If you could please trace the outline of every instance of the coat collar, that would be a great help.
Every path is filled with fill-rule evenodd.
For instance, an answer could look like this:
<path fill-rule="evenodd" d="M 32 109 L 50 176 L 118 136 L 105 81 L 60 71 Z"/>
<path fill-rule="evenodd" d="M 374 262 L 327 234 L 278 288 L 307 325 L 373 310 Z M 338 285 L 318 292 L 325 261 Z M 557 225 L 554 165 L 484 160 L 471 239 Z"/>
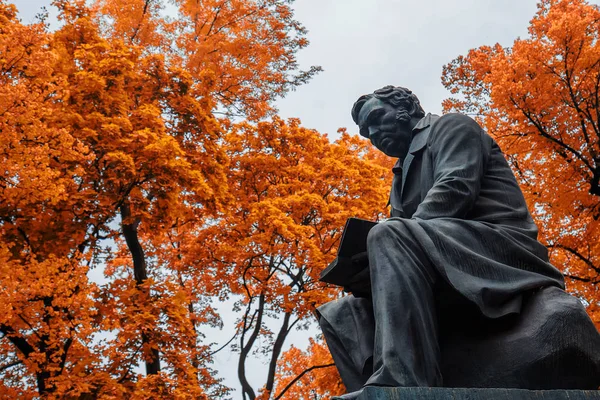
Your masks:
<path fill-rule="evenodd" d="M 404 188 L 409 170 L 416 153 L 423 149 L 427 144 L 432 125 L 439 117 L 435 115 L 428 113 L 425 117 L 421 119 L 413 129 L 413 138 L 408 153 L 403 162 L 401 190 L 401 196 L 404 196 Z"/>
<path fill-rule="evenodd" d="M 410 145 L 409 149 L 409 153 L 413 154 L 423 149 L 427 143 L 429 135 L 430 129 L 429 129 L 433 122 L 439 118 L 439 116 L 429 113 L 420 120 L 413 129 L 413 138 Z"/>
<path fill-rule="evenodd" d="M 424 117 L 417 123 L 413 129 L 413 138 L 410 145 L 409 150 L 409 154 L 413 154 L 421 150 L 426 145 L 429 135 L 430 127 L 433 122 L 440 117 L 434 114 L 429 113 Z M 402 174 L 403 164 L 403 160 L 398 160 L 393 167 L 392 170 L 394 174 Z M 406 156 L 408 157 L 413 158 L 408 155 Z"/>

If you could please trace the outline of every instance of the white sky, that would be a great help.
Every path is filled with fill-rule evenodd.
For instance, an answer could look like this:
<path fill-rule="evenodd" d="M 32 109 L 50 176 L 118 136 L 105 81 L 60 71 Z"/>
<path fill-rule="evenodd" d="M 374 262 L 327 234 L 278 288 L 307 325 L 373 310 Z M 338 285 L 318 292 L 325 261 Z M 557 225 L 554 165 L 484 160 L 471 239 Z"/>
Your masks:
<path fill-rule="evenodd" d="M 308 28 L 311 44 L 298 56 L 302 65 L 321 65 L 325 71 L 309 83 L 279 102 L 280 114 L 285 117 L 299 117 L 305 126 L 334 135 L 338 127 L 347 127 L 350 132 L 356 132 L 350 113 L 351 106 L 358 97 L 388 84 L 408 87 L 417 95 L 427 112 L 441 113 L 441 101 L 448 96 L 440 81 L 443 66 L 459 55 L 464 54 L 470 49 L 482 45 L 499 43 L 508 47 L 518 35 L 525 38 L 529 21 L 536 11 L 536 2 L 532 0 L 343 0 L 298 0 L 295 6 L 297 19 Z"/>
<path fill-rule="evenodd" d="M 441 101 L 449 95 L 441 84 L 440 78 L 443 66 L 459 55 L 464 55 L 471 48 L 498 43 L 509 47 L 516 37 L 526 37 L 528 22 L 536 12 L 536 1 L 531 0 L 352 0 L 295 0 L 296 18 L 308 28 L 311 44 L 298 55 L 303 70 L 312 65 L 321 65 L 325 70 L 307 85 L 299 88 L 277 103 L 282 117 L 296 117 L 301 119 L 304 126 L 316 129 L 335 138 L 338 127 L 347 127 L 350 132 L 356 132 L 350 113 L 351 106 L 358 97 L 388 84 L 408 87 L 419 97 L 426 112 L 441 113 Z M 222 353 L 218 358 L 216 367 L 230 386 L 237 387 L 235 355 Z M 48 6 L 51 0 L 12 0 L 19 10 L 23 22 L 31 22 L 42 6 Z M 233 327 L 232 313 L 224 313 L 226 325 L 224 331 L 206 339 L 222 343 L 230 338 Z M 265 382 L 266 365 L 257 362 L 256 367 L 248 366 L 253 373 L 251 382 L 257 388 Z M 305 344 L 306 331 L 292 339 L 299 348 Z M 596 5 L 600 0 L 591 1 Z"/>

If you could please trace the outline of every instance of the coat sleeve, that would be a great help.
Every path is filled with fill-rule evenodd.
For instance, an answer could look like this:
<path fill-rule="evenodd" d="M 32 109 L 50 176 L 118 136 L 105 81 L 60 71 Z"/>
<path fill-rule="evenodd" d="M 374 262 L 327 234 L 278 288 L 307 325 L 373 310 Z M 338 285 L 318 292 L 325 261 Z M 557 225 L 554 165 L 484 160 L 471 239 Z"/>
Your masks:
<path fill-rule="evenodd" d="M 433 127 L 427 144 L 431 158 L 433 177 L 433 184 L 413 215 L 413 219 L 456 218 L 464 218 L 472 208 L 479 194 L 482 180 L 487 159 L 483 141 L 483 131 L 479 125 L 469 117 L 459 114 L 449 114 L 440 118 Z"/>

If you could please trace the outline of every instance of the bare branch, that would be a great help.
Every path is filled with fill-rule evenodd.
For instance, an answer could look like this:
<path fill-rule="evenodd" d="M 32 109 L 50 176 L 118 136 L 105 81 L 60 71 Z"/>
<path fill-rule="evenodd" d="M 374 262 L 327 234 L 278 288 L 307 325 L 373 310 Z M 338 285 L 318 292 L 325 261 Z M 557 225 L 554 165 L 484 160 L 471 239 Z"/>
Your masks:
<path fill-rule="evenodd" d="M 331 367 L 335 366 L 334 362 L 329 364 L 319 365 L 310 367 L 306 369 L 292 380 L 274 399 L 274 400 L 278 400 L 279 399 L 298 381 L 306 374 L 314 370 L 318 369 Z"/>
<path fill-rule="evenodd" d="M 238 333 L 237 331 L 232 337 L 231 339 L 226 342 L 226 343 L 216 350 L 208 354 L 207 357 L 210 357 L 222 350 L 227 346 L 237 337 Z"/>
<path fill-rule="evenodd" d="M 242 390 L 245 398 L 246 393 L 251 400 L 255 400 L 256 395 L 252 387 L 249 383 L 246 376 L 245 363 L 246 359 L 252 348 L 261 330 L 265 304 L 265 295 L 264 292 L 259 295 L 259 302 L 257 312 L 257 319 L 253 330 L 246 344 L 243 343 L 244 335 L 242 337 L 240 356 L 238 364 L 238 378 L 242 386 Z"/>
<path fill-rule="evenodd" d="M 284 316 L 283 322 L 281 326 L 276 339 L 274 343 L 269 366 L 267 377 L 267 382 L 265 388 L 266 391 L 270 393 L 273 389 L 275 379 L 275 375 L 277 363 L 280 354 L 284 343 L 287 336 L 290 331 L 289 320 L 290 322 L 291 312 L 286 312 Z"/>
<path fill-rule="evenodd" d="M 18 365 L 22 364 L 22 362 L 21 360 L 17 360 L 2 366 L 0 366 L 0 372 Z"/>

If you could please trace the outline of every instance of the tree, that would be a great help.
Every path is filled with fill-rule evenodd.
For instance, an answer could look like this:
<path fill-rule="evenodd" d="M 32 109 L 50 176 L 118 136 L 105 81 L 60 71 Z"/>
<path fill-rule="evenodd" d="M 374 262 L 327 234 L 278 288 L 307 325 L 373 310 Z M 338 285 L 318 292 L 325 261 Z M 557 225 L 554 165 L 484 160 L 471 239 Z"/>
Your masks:
<path fill-rule="evenodd" d="M 273 111 L 270 101 L 310 78 L 317 68 L 296 74 L 295 52 L 306 45 L 303 28 L 296 22 L 286 1 L 176 2 L 180 14 L 170 21 L 160 14 L 161 1 L 97 1 L 88 6 L 84 0 L 56 0 L 63 26 L 51 33 L 43 21 L 27 27 L 17 20 L 15 7 L 0 0 L 0 115 L 2 176 L 0 180 L 0 357 L 0 395 L 18 398 L 149 398 L 218 396 L 224 390 L 210 372 L 210 353 L 199 332 L 202 323 L 218 323 L 198 285 L 204 274 L 189 275 L 177 242 L 169 240 L 176 232 L 210 223 L 227 197 L 225 169 L 228 162 L 221 139 L 228 120 L 216 118 L 218 109 L 256 119 Z M 88 271 L 106 266 L 105 285 L 89 281 Z M 140 362 L 145 364 L 146 377 L 134 371 Z"/>
<path fill-rule="evenodd" d="M 272 101 L 308 80 L 322 68 L 313 66 L 308 71 L 298 71 L 296 52 L 308 45 L 305 28 L 292 17 L 291 0 L 175 0 L 171 2 L 176 6 L 177 14 L 174 19 L 165 18 L 163 13 L 166 1 L 154 0 L 96 0 L 94 10 L 107 36 L 120 39 L 126 44 L 143 46 L 145 52 L 164 55 L 167 64 L 181 68 L 191 75 L 197 84 L 195 88 L 197 97 L 224 107 L 233 115 L 256 119 L 273 112 Z"/>
<path fill-rule="evenodd" d="M 314 322 L 314 308 L 340 295 L 339 289 L 328 287 L 318 281 L 319 272 L 333 259 L 345 221 L 351 216 L 373 219 L 380 218 L 387 202 L 389 170 L 373 161 L 375 150 L 365 141 L 344 133 L 339 141 L 332 143 L 323 135 L 301 126 L 298 120 L 284 121 L 276 117 L 270 122 L 261 122 L 257 125 L 245 123 L 235 125 L 225 139 L 230 164 L 227 172 L 230 192 L 223 211 L 198 235 L 197 247 L 191 249 L 193 255 L 211 251 L 201 268 L 213 268 L 217 293 L 229 293 L 242 296 L 236 305 L 240 315 L 235 338 L 238 353 L 238 374 L 244 399 L 271 399 L 281 397 L 275 390 L 280 375 L 282 353 L 287 337 L 293 328 Z M 255 388 L 248 382 L 246 363 L 253 351 L 266 356 L 268 363 L 263 388 Z M 304 358 L 308 362 L 326 358 L 326 349 L 314 345 L 310 350 L 320 352 Z M 314 369 L 316 365 L 303 365 L 308 369 Z M 313 388 L 317 393 L 326 389 Z"/>
<path fill-rule="evenodd" d="M 583 0 L 542 0 L 534 17 L 530 22 L 528 39 L 516 39 L 512 47 L 486 46 L 471 50 L 466 56 L 459 56 L 444 68 L 442 81 L 451 92 L 461 96 L 446 100 L 443 107 L 447 111 L 455 110 L 475 114 L 495 138 L 508 156 L 540 228 L 541 238 L 550 251 L 551 261 L 563 271 L 568 281 L 568 289 L 585 300 L 592 319 L 600 327 L 600 59 L 600 9 Z"/>

